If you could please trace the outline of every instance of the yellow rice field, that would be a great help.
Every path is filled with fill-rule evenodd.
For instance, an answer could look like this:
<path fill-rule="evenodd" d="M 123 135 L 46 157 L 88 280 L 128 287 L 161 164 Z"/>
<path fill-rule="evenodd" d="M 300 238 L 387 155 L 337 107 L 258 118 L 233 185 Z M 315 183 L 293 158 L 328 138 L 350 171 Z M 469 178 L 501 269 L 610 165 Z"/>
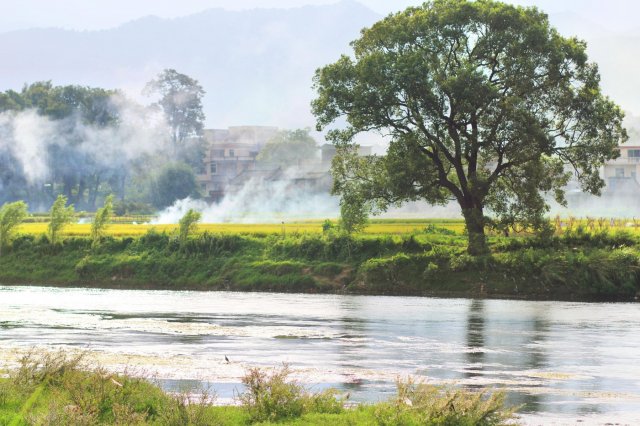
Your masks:
<path fill-rule="evenodd" d="M 322 221 L 304 221 L 288 222 L 284 224 L 276 223 L 243 224 L 235 223 L 207 223 L 198 225 L 199 232 L 258 235 L 307 233 L 317 234 L 322 232 Z M 373 221 L 365 228 L 364 233 L 374 235 L 401 235 L 422 231 L 429 226 L 434 226 L 451 230 L 460 235 L 464 233 L 464 224 L 463 220 L 439 219 L 410 219 L 406 220 L 398 219 L 378 219 Z M 602 230 L 623 230 L 627 232 L 640 234 L 640 220 L 626 219 L 563 219 L 551 219 L 557 232 L 561 233 L 569 229 L 574 229 L 581 225 L 587 232 L 594 232 Z M 139 236 L 144 234 L 153 229 L 158 232 L 177 233 L 178 224 L 129 224 L 115 223 L 108 226 L 107 235 L 116 237 Z M 71 224 L 64 228 L 63 235 L 68 236 L 89 236 L 91 224 Z M 47 223 L 43 222 L 21 224 L 19 233 L 26 234 L 39 235 L 47 232 Z"/>
<path fill-rule="evenodd" d="M 277 223 L 267 224 L 242 224 L 232 223 L 210 224 L 199 224 L 198 228 L 200 232 L 240 234 L 322 233 L 322 221 L 304 221 L 281 224 Z M 407 221 L 390 220 L 392 221 L 379 221 L 371 223 L 364 231 L 368 234 L 406 234 L 422 230 L 429 225 L 433 225 L 462 233 L 464 226 L 462 221 L 413 220 Z M 177 232 L 178 225 L 174 224 L 165 225 L 139 224 L 111 224 L 107 230 L 107 235 L 120 237 L 127 236 L 139 236 L 153 229 L 159 232 Z M 71 224 L 64 228 L 63 234 L 67 236 L 89 236 L 91 224 Z M 19 232 L 23 234 L 32 234 L 36 235 L 46 233 L 47 229 L 47 223 L 25 223 L 20 226 Z"/>

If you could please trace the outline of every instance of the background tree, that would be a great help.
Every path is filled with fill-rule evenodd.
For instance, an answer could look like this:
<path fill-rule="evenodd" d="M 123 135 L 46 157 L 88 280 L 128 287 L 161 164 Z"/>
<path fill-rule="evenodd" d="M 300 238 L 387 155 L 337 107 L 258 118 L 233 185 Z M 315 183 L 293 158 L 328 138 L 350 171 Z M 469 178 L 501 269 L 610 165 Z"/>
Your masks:
<path fill-rule="evenodd" d="M 28 205 L 22 201 L 19 201 L 5 204 L 0 208 L 0 256 L 2 251 L 12 240 L 18 227 L 28 215 Z"/>
<path fill-rule="evenodd" d="M 156 104 L 161 108 L 170 127 L 171 131 L 170 139 L 174 150 L 174 154 L 183 154 L 181 159 L 195 166 L 202 160 L 202 134 L 205 116 L 201 102 L 205 92 L 201 85 L 194 79 L 173 69 L 165 69 L 153 80 L 147 83 L 143 92 L 147 95 L 158 95 L 159 99 Z"/>
<path fill-rule="evenodd" d="M 317 154 L 317 145 L 315 140 L 309 134 L 309 129 L 299 129 L 295 130 L 281 130 L 267 142 L 257 157 L 257 161 L 273 164 L 285 168 L 294 165 L 298 165 L 302 162 L 314 158 Z"/>
<path fill-rule="evenodd" d="M 0 112 L 14 113 L 30 111 L 34 111 L 44 119 L 40 122 L 56 124 L 42 137 L 46 140 L 40 156 L 47 158 L 46 175 L 40 182 L 30 182 L 9 144 L 0 145 L 0 184 L 9 190 L 1 196 L 11 199 L 22 198 L 36 205 L 48 204 L 53 200 L 58 192 L 62 192 L 70 202 L 87 209 L 94 209 L 100 186 L 119 173 L 123 167 L 122 162 L 114 161 L 125 157 L 113 147 L 103 151 L 94 146 L 89 149 L 84 144 L 93 132 L 117 127 L 120 121 L 119 110 L 113 102 L 114 96 L 119 95 L 118 91 L 74 85 L 62 86 L 55 86 L 50 82 L 46 81 L 25 85 L 20 92 L 8 91 L 0 94 Z M 108 162 L 104 160 L 105 152 L 111 152 L 114 160 Z M 11 133 L 11 120 L 0 124 Z"/>
<path fill-rule="evenodd" d="M 68 198 L 61 194 L 60 193 L 54 202 L 50 210 L 50 220 L 48 227 L 49 235 L 51 244 L 57 244 L 59 239 L 59 234 L 65 226 L 69 224 L 73 220 L 75 212 L 73 205 L 66 206 Z"/>
<path fill-rule="evenodd" d="M 92 245 L 97 245 L 103 237 L 106 229 L 108 225 L 111 220 L 113 212 L 113 195 L 109 194 L 105 199 L 103 207 L 97 210 L 93 221 L 91 227 L 91 231 Z"/>
<path fill-rule="evenodd" d="M 179 239 L 181 247 L 186 243 L 189 236 L 197 231 L 197 224 L 201 219 L 202 216 L 201 213 L 190 208 L 185 214 L 179 221 Z"/>
<path fill-rule="evenodd" d="M 459 205 L 467 227 L 470 254 L 486 253 L 485 209 L 497 218 L 517 211 L 519 220 L 530 223 L 539 222 L 548 208 L 543 196 L 548 193 L 561 203 L 565 203 L 563 187 L 568 178 L 564 165 L 572 167 L 585 191 L 598 195 L 604 184 L 597 171 L 604 161 L 618 156 L 617 145 L 626 140 L 621 109 L 600 92 L 598 66 L 587 61 L 586 44 L 575 38 L 565 38 L 549 25 L 547 16 L 535 8 L 522 8 L 488 0 L 436 0 L 389 16 L 362 32 L 360 38 L 353 42 L 354 58 L 346 56 L 316 72 L 313 85 L 319 94 L 312 105 L 319 131 L 340 117 L 346 117 L 348 127 L 331 131 L 328 138 L 338 145 L 349 145 L 357 133 L 374 130 L 389 136 L 390 146 L 385 156 L 361 162 L 351 159 L 335 188 L 343 197 L 366 200 L 371 207 L 379 210 L 410 200 L 424 200 L 433 204 L 455 200 Z M 364 165 L 360 171 L 349 169 Z"/>
<path fill-rule="evenodd" d="M 172 205 L 175 201 L 189 197 L 195 198 L 199 198 L 198 188 L 193 171 L 189 166 L 183 163 L 173 163 L 165 166 L 158 174 L 153 181 L 151 190 L 152 202 L 157 208 L 164 208 Z"/>

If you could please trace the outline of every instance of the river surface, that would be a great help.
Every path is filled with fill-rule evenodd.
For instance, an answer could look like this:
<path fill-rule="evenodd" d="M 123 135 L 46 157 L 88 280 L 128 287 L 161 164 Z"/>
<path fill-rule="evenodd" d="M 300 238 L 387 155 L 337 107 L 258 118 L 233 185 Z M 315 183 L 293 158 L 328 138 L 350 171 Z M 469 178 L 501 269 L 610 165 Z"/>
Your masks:
<path fill-rule="evenodd" d="M 213 387 L 222 402 L 231 401 L 248 366 L 277 366 L 288 362 L 298 379 L 315 389 L 331 386 L 347 391 L 355 401 L 377 401 L 392 395 L 396 378 L 413 376 L 431 383 L 506 389 L 511 404 L 521 405 L 522 420 L 529 424 L 582 424 L 601 423 L 640 424 L 640 304 L 611 304 L 359 296 L 215 292 L 70 289 L 44 287 L 0 286 L 0 367 L 11 367 L 20 355 L 33 348 L 81 350 L 109 369 L 153 376 L 168 390 L 184 389 L 203 384 Z"/>

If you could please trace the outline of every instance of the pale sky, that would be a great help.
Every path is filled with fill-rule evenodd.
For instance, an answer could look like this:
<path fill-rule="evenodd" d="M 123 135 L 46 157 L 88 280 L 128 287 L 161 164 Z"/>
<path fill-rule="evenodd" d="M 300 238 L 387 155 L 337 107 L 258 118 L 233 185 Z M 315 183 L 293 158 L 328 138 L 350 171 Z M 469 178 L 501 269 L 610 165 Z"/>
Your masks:
<path fill-rule="evenodd" d="M 110 28 L 140 17 L 152 15 L 168 18 L 193 14 L 209 8 L 218 7 L 236 10 L 263 7 L 285 8 L 302 6 L 308 4 L 327 4 L 334 3 L 338 0 L 1 0 L 0 32 L 37 27 L 57 27 L 80 30 L 92 30 Z M 509 2 L 526 5 L 537 5 L 550 14 L 556 14 L 568 11 L 576 13 L 609 31 L 616 32 L 640 32 L 640 25 L 636 19 L 640 14 L 640 2 L 636 0 L 509 0 Z M 408 6 L 423 3 L 419 0 L 358 0 L 363 4 L 382 15 L 403 9 Z"/>

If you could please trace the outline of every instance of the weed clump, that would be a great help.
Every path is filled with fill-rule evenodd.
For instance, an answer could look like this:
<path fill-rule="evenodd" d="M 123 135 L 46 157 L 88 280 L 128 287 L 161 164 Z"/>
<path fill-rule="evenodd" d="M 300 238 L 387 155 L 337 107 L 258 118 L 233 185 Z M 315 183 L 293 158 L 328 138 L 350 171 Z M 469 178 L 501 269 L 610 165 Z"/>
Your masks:
<path fill-rule="evenodd" d="M 514 410 L 504 409 L 505 394 L 501 392 L 490 394 L 483 392 L 474 392 L 458 388 L 447 388 L 428 384 L 408 379 L 404 381 L 398 380 L 397 385 L 397 396 L 387 402 L 378 404 L 375 408 L 375 415 L 378 425 L 383 426 L 406 425 L 445 425 L 468 426 L 492 426 L 513 424 Z"/>
<path fill-rule="evenodd" d="M 318 393 L 312 393 L 299 383 L 294 380 L 290 379 L 291 371 L 287 364 L 278 369 L 267 370 L 258 368 L 250 368 L 242 379 L 242 383 L 246 386 L 246 391 L 237 396 L 243 407 L 249 414 L 251 419 L 256 422 L 271 421 L 277 421 L 301 417 L 304 413 L 326 413 L 337 414 L 344 410 L 342 401 L 336 398 L 335 390 L 329 390 Z"/>

